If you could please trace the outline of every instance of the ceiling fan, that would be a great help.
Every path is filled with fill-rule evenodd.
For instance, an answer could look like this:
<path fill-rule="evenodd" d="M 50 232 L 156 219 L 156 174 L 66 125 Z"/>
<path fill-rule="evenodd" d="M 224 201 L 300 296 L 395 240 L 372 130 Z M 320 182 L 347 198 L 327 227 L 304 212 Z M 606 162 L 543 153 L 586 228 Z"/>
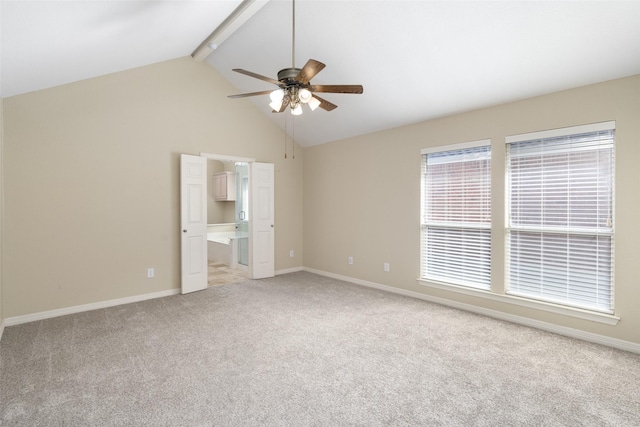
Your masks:
<path fill-rule="evenodd" d="M 363 94 L 363 85 L 314 85 L 309 81 L 324 68 L 325 64 L 313 59 L 309 59 L 302 69 L 295 67 L 295 0 L 292 0 L 293 17 L 292 22 L 292 66 L 278 71 L 277 80 L 255 73 L 241 69 L 233 69 L 233 71 L 277 85 L 279 89 L 233 95 L 227 96 L 234 99 L 269 94 L 272 101 L 269 105 L 274 112 L 283 112 L 289 105 L 292 115 L 302 115 L 302 104 L 307 104 L 312 111 L 319 107 L 327 111 L 335 110 L 336 105 L 320 97 L 315 93 L 332 93 Z"/>

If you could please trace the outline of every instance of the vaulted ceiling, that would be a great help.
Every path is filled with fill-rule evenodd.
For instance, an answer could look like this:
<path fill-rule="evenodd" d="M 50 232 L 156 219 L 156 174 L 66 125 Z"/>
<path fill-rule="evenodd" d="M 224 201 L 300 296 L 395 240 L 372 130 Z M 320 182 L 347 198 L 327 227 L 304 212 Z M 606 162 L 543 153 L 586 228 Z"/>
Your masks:
<path fill-rule="evenodd" d="M 297 0 L 295 66 L 302 67 L 309 57 L 325 63 L 327 67 L 311 80 L 315 84 L 363 84 L 363 95 L 323 94 L 324 98 L 339 106 L 334 111 L 307 111 L 294 119 L 288 112 L 272 114 L 267 95 L 234 100 L 225 98 L 232 93 L 218 94 L 227 102 L 253 103 L 305 147 L 470 110 L 640 73 L 640 1 L 439 1 L 363 0 L 357 1 Z M 43 1 L 1 0 L 1 95 L 7 97 L 191 54 L 240 4 L 242 0 L 177 1 Z M 263 1 L 250 18 L 204 59 L 237 89 L 235 93 L 259 91 L 276 88 L 269 83 L 230 71 L 237 67 L 276 79 L 278 70 L 292 66 L 292 5 L 290 1 Z"/>

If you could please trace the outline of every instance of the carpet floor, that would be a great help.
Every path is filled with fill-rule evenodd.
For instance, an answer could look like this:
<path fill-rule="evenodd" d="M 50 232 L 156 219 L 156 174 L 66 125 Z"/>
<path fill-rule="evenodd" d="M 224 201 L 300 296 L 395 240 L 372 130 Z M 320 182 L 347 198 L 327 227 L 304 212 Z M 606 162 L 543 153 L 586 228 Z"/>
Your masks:
<path fill-rule="evenodd" d="M 640 355 L 585 342 L 406 297 L 370 289 L 301 271 L 264 280 L 247 280 L 186 295 L 173 296 L 7 327 L 0 343 L 0 424 L 8 426 L 375 426 L 640 426 Z"/>

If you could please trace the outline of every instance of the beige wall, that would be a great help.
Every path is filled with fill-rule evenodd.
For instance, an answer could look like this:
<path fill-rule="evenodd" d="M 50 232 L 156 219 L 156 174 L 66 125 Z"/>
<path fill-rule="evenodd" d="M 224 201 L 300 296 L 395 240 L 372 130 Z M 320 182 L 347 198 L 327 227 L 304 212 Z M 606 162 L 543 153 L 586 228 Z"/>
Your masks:
<path fill-rule="evenodd" d="M 640 203 L 638 160 L 640 156 L 640 75 L 479 110 L 305 149 L 304 179 L 304 263 L 306 267 L 434 296 L 636 343 L 640 343 L 640 311 L 638 307 L 640 292 L 638 265 L 640 258 L 640 230 L 637 219 Z M 492 233 L 493 237 L 492 266 L 493 290 L 504 290 L 504 175 L 505 137 L 509 135 L 605 121 L 616 120 L 615 314 L 622 319 L 615 327 L 565 316 L 435 289 L 418 284 L 420 246 L 420 192 L 421 148 L 466 142 L 492 138 L 493 214 Z M 383 272 L 383 262 L 390 262 L 390 273 Z M 349 256 L 355 257 L 353 266 L 346 263 Z"/>
<path fill-rule="evenodd" d="M 3 237 L 3 207 L 4 189 L 3 166 L 4 128 L 3 98 L 0 98 L 0 339 L 2 335 L 2 326 L 4 321 L 3 298 L 3 271 L 2 264 L 3 266 L 2 258 L 4 244 Z"/>
<path fill-rule="evenodd" d="M 229 101 L 225 95 L 236 92 L 209 66 L 184 58 L 2 100 L 0 170 L 4 200 L 1 254 L 4 268 L 0 273 L 0 319 L 9 317 L 177 288 L 179 284 L 179 154 L 204 152 L 249 157 L 276 164 L 276 270 L 303 266 L 307 267 L 426 294 L 634 342 L 640 344 L 640 313 L 636 308 L 640 295 L 635 264 L 640 257 L 640 231 L 635 218 L 640 202 L 637 161 L 640 156 L 640 76 L 607 82 L 304 149 L 296 148 L 296 160 L 282 159 L 282 131 L 245 100 Z M 616 218 L 615 301 L 619 324 L 610 326 L 424 287 L 415 282 L 419 272 L 420 148 L 489 138 L 493 140 L 493 279 L 495 291 L 503 289 L 504 253 L 504 137 L 509 135 L 616 119 Z M 146 279 L 146 267 L 156 267 L 156 278 Z M 390 262 L 391 272 L 382 272 L 382 263 Z M 349 255 L 355 258 L 354 266 L 346 264 Z M 297 257 L 287 256 L 293 248 Z"/>
<path fill-rule="evenodd" d="M 302 266 L 302 167 L 304 152 L 298 148 L 296 160 L 283 160 L 282 131 L 247 100 L 228 100 L 226 95 L 237 92 L 211 67 L 186 57 L 175 60 L 40 91 L 4 99 L 5 212 L 3 313 L 6 318 L 66 307 L 173 289 L 180 285 L 179 153 L 197 154 L 202 152 L 249 157 L 275 164 L 276 270 Z M 146 279 L 146 267 L 156 268 L 156 278 Z M 289 258 L 289 249 L 294 249 L 297 257 Z"/>

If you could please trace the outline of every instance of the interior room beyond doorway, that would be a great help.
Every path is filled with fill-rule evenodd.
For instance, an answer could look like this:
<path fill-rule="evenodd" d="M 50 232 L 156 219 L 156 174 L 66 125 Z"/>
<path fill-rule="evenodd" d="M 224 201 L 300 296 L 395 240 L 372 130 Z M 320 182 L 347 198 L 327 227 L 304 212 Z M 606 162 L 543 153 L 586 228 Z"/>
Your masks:
<path fill-rule="evenodd" d="M 218 286 L 239 281 L 248 277 L 249 269 L 249 247 L 248 243 L 249 227 L 248 191 L 249 181 L 249 163 L 229 160 L 223 160 L 207 159 L 207 238 L 208 286 Z"/>

